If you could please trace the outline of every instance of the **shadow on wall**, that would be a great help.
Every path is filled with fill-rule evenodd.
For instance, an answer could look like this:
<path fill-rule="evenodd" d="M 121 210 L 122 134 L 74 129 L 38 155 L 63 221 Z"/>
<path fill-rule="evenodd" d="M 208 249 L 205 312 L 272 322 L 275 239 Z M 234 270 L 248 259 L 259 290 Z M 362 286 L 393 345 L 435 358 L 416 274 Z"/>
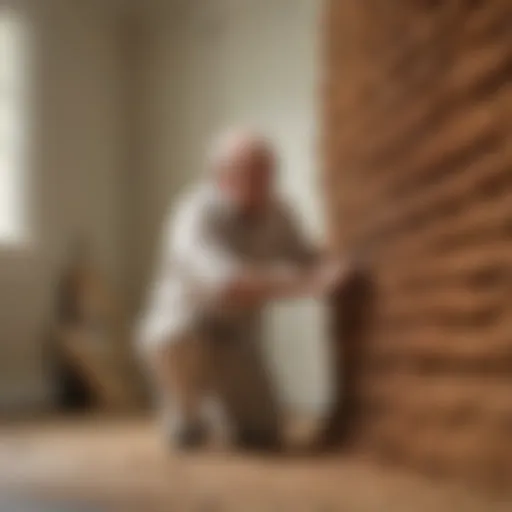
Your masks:
<path fill-rule="evenodd" d="M 369 267 L 360 267 L 355 270 L 347 282 L 331 297 L 330 308 L 331 327 L 330 340 L 330 349 L 333 368 L 333 381 L 334 397 L 333 406 L 320 439 L 320 444 L 323 448 L 342 447 L 348 447 L 352 445 L 361 424 L 362 408 L 362 381 L 364 373 L 365 357 L 365 352 L 375 312 L 375 284 Z"/>

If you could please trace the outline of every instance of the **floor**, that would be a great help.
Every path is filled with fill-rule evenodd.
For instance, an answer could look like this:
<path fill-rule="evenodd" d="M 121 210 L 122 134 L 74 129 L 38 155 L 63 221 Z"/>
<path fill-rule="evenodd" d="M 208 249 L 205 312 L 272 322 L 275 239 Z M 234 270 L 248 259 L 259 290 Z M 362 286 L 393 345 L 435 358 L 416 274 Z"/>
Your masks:
<path fill-rule="evenodd" d="M 111 419 L 91 418 L 36 420 L 0 425 L 0 512 L 32 511 L 73 512 L 232 512 L 431 512 L 511 512 L 512 502 L 477 494 L 457 486 L 431 482 L 396 469 L 384 468 L 350 456 L 294 457 L 269 458 L 231 453 L 213 447 L 202 454 L 188 455 L 171 454 L 162 450 L 158 433 L 148 419 Z"/>

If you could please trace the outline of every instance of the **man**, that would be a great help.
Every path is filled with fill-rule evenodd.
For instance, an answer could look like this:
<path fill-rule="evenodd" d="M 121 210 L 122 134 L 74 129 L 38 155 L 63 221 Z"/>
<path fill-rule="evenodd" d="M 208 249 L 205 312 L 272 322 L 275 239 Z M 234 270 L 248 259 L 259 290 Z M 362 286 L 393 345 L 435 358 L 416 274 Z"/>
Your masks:
<path fill-rule="evenodd" d="M 237 132 L 224 137 L 213 149 L 210 174 L 181 201 L 165 230 L 159 272 L 153 289 L 148 311 L 141 326 L 140 338 L 163 403 L 164 411 L 171 412 L 173 437 L 180 447 L 194 447 L 202 444 L 207 435 L 208 425 L 204 407 L 207 399 L 213 397 L 219 402 L 232 429 L 235 441 L 240 446 L 263 448 L 279 446 L 280 437 L 280 419 L 275 397 L 262 356 L 260 342 L 262 309 L 269 301 L 304 296 L 321 296 L 331 290 L 343 276 L 341 265 L 319 262 L 315 251 L 302 237 L 285 206 L 275 195 L 274 186 L 276 158 L 271 146 L 264 138 L 246 132 Z"/>

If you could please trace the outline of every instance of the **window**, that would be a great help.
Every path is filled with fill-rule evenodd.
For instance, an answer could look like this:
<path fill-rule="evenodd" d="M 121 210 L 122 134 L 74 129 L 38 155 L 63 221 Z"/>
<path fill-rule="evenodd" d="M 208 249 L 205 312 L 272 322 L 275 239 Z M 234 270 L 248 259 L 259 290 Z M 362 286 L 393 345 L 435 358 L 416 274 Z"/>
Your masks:
<path fill-rule="evenodd" d="M 27 48 L 23 22 L 18 13 L 6 8 L 0 8 L 0 245 L 11 245 L 20 243 L 25 238 L 25 187 L 27 151 L 26 101 L 27 95 Z"/>

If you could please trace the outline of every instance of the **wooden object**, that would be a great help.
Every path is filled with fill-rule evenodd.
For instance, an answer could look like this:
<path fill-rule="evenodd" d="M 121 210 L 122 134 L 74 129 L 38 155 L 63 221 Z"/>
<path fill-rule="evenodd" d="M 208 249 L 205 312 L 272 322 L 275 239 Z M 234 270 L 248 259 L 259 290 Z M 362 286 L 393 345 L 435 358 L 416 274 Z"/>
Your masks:
<path fill-rule="evenodd" d="M 324 21 L 325 63 L 322 87 L 324 180 L 333 248 L 344 252 L 372 246 L 372 275 L 376 289 L 376 310 L 371 323 L 356 392 L 363 416 L 359 431 L 360 444 L 383 457 L 434 474 L 449 474 L 480 483 L 512 483 L 512 189 L 512 2 L 505 0 L 470 1 L 466 0 L 329 0 Z M 341 335 L 337 340 L 341 348 L 346 341 Z"/>
<path fill-rule="evenodd" d="M 130 409 L 141 404 L 140 379 L 132 357 L 133 348 L 130 344 L 120 313 L 113 296 L 104 279 L 86 255 L 78 254 L 63 277 L 60 288 L 60 312 L 57 333 L 60 353 L 66 362 L 92 393 L 95 403 L 104 410 L 116 411 Z"/>

